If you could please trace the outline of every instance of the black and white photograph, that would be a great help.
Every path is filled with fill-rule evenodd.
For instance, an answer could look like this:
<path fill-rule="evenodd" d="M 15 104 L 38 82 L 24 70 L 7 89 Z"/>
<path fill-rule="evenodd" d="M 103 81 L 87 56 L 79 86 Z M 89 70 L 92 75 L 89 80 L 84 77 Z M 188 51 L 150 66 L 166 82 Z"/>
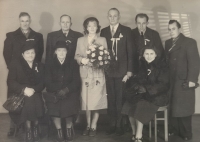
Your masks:
<path fill-rule="evenodd" d="M 0 0 L 0 110 L 0 142 L 186 142 L 200 142 L 200 62 L 200 0 L 194 0 Z"/>

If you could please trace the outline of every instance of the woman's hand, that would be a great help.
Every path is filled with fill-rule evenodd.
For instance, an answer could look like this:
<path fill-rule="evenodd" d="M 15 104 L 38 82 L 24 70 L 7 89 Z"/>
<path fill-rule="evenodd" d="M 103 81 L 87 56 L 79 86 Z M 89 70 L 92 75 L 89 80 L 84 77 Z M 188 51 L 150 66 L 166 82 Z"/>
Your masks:
<path fill-rule="evenodd" d="M 89 61 L 89 59 L 87 58 L 82 58 L 81 62 L 83 65 L 87 65 Z"/>
<path fill-rule="evenodd" d="M 24 95 L 30 97 L 35 93 L 35 90 L 31 88 L 26 87 L 24 91 Z"/>

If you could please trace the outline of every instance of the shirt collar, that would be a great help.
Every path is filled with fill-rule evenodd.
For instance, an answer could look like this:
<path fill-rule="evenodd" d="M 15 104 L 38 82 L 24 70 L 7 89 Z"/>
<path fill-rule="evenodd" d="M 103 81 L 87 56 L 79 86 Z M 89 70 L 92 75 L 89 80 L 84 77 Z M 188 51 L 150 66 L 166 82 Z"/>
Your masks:
<path fill-rule="evenodd" d="M 116 31 L 119 25 L 119 23 L 117 23 L 114 27 L 114 31 Z M 113 26 L 111 25 L 110 25 L 110 26 L 111 31 Z"/>
<path fill-rule="evenodd" d="M 146 31 L 147 30 L 143 31 L 143 35 L 144 35 Z M 141 30 L 140 32 L 138 28 L 138 30 L 140 35 L 141 35 Z"/>
<path fill-rule="evenodd" d="M 58 57 L 58 59 L 61 65 L 64 63 L 65 59 L 64 60 L 60 60 Z"/>

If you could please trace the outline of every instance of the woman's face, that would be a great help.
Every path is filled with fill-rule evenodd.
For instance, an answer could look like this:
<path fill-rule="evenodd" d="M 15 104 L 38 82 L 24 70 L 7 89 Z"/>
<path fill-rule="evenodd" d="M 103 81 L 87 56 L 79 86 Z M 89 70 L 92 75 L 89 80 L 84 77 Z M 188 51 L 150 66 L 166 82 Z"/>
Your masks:
<path fill-rule="evenodd" d="M 35 58 L 35 50 L 33 49 L 29 49 L 31 50 L 27 50 L 23 53 L 22 54 L 23 58 L 28 62 L 33 62 L 33 61 Z"/>
<path fill-rule="evenodd" d="M 97 23 L 94 21 L 90 21 L 87 26 L 87 31 L 88 29 L 89 34 L 95 34 L 97 30 Z"/>
<path fill-rule="evenodd" d="M 62 60 L 65 59 L 67 53 L 67 49 L 65 48 L 57 48 L 55 52 L 55 53 L 57 56 L 57 58 Z"/>
<path fill-rule="evenodd" d="M 154 60 L 156 57 L 157 56 L 154 50 L 152 49 L 146 49 L 144 52 L 143 56 L 148 63 L 151 63 L 153 60 L 154 62 Z"/>

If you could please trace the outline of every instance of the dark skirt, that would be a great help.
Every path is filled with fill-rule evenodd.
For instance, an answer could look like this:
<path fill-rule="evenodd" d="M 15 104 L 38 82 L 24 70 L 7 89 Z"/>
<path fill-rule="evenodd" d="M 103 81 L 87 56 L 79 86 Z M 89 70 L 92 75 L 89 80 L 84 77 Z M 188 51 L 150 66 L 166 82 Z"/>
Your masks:
<path fill-rule="evenodd" d="M 147 123 L 154 118 L 154 116 L 156 113 L 159 107 L 159 106 L 154 105 L 154 104 L 149 102 L 145 100 L 141 100 L 135 104 L 132 104 L 129 102 L 127 100 L 123 106 L 122 110 L 122 114 L 125 114 L 129 116 L 133 117 L 139 121 L 144 124 Z"/>
<path fill-rule="evenodd" d="M 11 118 L 15 124 L 19 125 L 20 124 L 28 120 L 29 121 L 36 121 L 41 117 L 43 116 L 44 112 L 44 105 L 41 95 L 41 93 L 36 93 L 30 97 L 25 97 L 24 100 L 24 105 L 22 110 L 20 114 L 17 114 L 9 113 Z"/>
<path fill-rule="evenodd" d="M 67 98 L 66 98 L 55 103 L 50 102 L 46 102 L 47 108 L 48 109 L 47 113 L 51 116 L 62 118 L 66 118 L 71 116 L 75 116 L 79 113 L 80 107 L 80 99 L 79 92 L 74 92 L 76 93 L 72 93 L 68 94 Z"/>

